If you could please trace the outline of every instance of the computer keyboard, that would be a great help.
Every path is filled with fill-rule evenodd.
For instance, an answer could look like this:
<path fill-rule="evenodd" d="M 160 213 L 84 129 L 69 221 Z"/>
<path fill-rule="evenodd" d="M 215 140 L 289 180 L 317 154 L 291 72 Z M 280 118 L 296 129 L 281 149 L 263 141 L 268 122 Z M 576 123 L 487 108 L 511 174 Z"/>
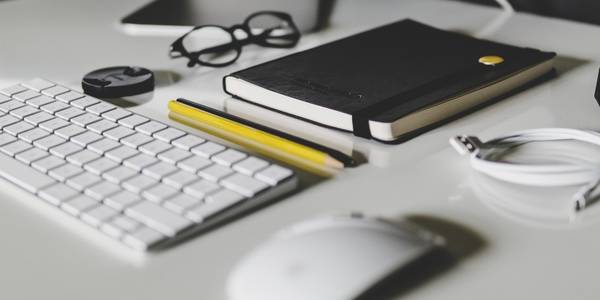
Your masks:
<path fill-rule="evenodd" d="M 262 159 L 191 134 L 43 79 L 34 79 L 28 82 L 0 89 L 0 177 L 35 195 L 43 201 L 63 211 L 65 217 L 76 217 L 83 225 L 95 227 L 99 234 L 104 234 L 134 249 L 142 251 L 154 249 L 197 233 L 234 217 L 292 190 L 298 182 L 293 171 Z"/>

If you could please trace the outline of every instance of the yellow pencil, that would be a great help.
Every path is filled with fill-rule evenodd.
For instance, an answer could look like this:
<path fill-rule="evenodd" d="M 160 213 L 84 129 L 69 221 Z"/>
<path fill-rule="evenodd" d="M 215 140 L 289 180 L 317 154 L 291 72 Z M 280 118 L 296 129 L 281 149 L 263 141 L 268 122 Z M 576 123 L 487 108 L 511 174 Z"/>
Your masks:
<path fill-rule="evenodd" d="M 171 100 L 168 104 L 169 110 L 173 113 L 186 117 L 189 119 L 217 129 L 210 132 L 210 133 L 235 143 L 240 143 L 258 150 L 265 149 L 279 157 L 289 161 L 289 159 L 295 160 L 299 159 L 307 161 L 319 166 L 323 166 L 336 169 L 343 168 L 344 164 L 332 157 L 326 153 L 266 132 L 234 121 L 210 112 L 187 105 L 176 100 Z"/>

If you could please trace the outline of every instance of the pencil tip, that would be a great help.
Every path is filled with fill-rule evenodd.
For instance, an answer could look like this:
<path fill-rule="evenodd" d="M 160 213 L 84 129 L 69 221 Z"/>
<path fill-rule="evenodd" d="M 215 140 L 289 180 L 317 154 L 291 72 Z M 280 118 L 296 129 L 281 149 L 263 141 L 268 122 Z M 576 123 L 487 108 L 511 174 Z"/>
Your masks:
<path fill-rule="evenodd" d="M 344 164 L 337 160 L 333 158 L 329 157 L 326 158 L 325 164 L 330 167 L 340 169 L 344 168 Z"/>

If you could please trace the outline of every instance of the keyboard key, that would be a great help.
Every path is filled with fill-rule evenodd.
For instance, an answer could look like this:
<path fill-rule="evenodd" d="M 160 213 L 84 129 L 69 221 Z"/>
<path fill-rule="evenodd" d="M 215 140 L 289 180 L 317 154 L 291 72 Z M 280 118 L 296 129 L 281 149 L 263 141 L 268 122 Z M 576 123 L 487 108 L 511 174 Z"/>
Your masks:
<path fill-rule="evenodd" d="M 173 128 L 167 128 L 165 129 L 157 132 L 153 134 L 153 138 L 154 137 L 165 142 L 170 143 L 171 141 L 176 139 L 185 135 L 186 133 L 180 130 Z"/>
<path fill-rule="evenodd" d="M 192 222 L 168 210 L 148 201 L 143 201 L 130 207 L 125 210 L 125 214 L 130 217 L 168 236 L 174 236 L 185 229 L 191 226 Z"/>
<path fill-rule="evenodd" d="M 176 189 L 171 187 L 164 184 L 158 184 L 142 192 L 142 196 L 146 199 L 156 203 L 161 203 L 165 200 L 174 196 L 180 192 Z"/>
<path fill-rule="evenodd" d="M 102 174 L 102 177 L 106 179 L 111 182 L 119 184 L 128 179 L 138 174 L 138 172 L 131 168 L 130 168 L 123 166 L 119 166 L 106 172 Z"/>
<path fill-rule="evenodd" d="M 139 115 L 132 115 L 130 116 L 119 120 L 118 123 L 129 128 L 133 128 L 144 123 L 149 121 L 149 119 Z"/>
<path fill-rule="evenodd" d="M 175 164 L 180 161 L 193 155 L 189 152 L 181 149 L 176 148 L 172 148 L 172 149 L 162 152 L 157 155 L 158 158 L 166 162 L 173 164 Z"/>
<path fill-rule="evenodd" d="M 199 180 L 198 176 L 197 176 L 192 173 L 185 171 L 181 170 L 174 173 L 164 178 L 163 177 L 163 182 L 174 187 L 178 189 L 182 189 L 185 186 L 189 184 L 198 180 Z"/>
<path fill-rule="evenodd" d="M 156 244 L 165 238 L 163 235 L 156 231 L 147 227 L 143 227 L 130 234 L 126 234 L 123 238 L 122 241 L 129 246 L 134 249 L 142 251 L 147 249 L 152 246 Z"/>
<path fill-rule="evenodd" d="M 11 96 L 18 93 L 25 91 L 27 88 L 21 85 L 17 84 L 0 90 L 0 93 L 5 95 L 7 96 Z"/>
<path fill-rule="evenodd" d="M 28 105 L 22 107 L 11 111 L 10 114 L 18 118 L 22 119 L 30 115 L 32 115 L 40 112 L 40 110 Z"/>
<path fill-rule="evenodd" d="M 132 193 L 128 191 L 123 191 L 109 196 L 104 200 L 105 204 L 117 210 L 122 211 L 126 208 L 142 200 L 137 194 Z"/>
<path fill-rule="evenodd" d="M 0 146 L 2 146 L 13 142 L 17 140 L 18 139 L 13 136 L 5 133 L 0 133 Z"/>
<path fill-rule="evenodd" d="M 115 148 L 121 146 L 121 144 L 115 141 L 111 140 L 107 138 L 104 138 L 100 140 L 92 143 L 87 146 L 89 149 L 100 154 L 102 154 Z"/>
<path fill-rule="evenodd" d="M 105 102 L 100 102 L 98 103 L 90 106 L 86 108 L 86 112 L 87 111 L 94 114 L 99 116 L 100 115 L 116 108 L 117 107 L 113 105 Z"/>
<path fill-rule="evenodd" d="M 34 169 L 28 167 L 24 164 L 9 157 L 0 155 L 0 173 L 0 177 L 1 177 L 31 193 L 35 193 L 42 189 L 56 182 L 50 177 Z"/>
<path fill-rule="evenodd" d="M 179 170 L 178 168 L 173 165 L 163 162 L 159 162 L 143 169 L 142 172 L 144 174 L 159 180 L 168 175 Z"/>
<path fill-rule="evenodd" d="M 36 91 L 39 92 L 42 90 L 55 86 L 56 84 L 46 80 L 38 78 L 36 78 L 24 83 L 23 82 L 23 86 Z"/>
<path fill-rule="evenodd" d="M 166 143 L 161 141 L 155 140 L 155 141 L 148 143 L 145 144 L 139 147 L 139 150 L 147 154 L 155 156 L 162 152 L 163 152 L 171 148 L 172 148 L 172 146 Z"/>
<path fill-rule="evenodd" d="M 126 110 L 119 108 L 117 108 L 102 114 L 102 118 L 103 117 L 108 120 L 115 122 L 132 114 L 132 113 Z"/>
<path fill-rule="evenodd" d="M 53 132 L 58 129 L 66 126 L 70 125 L 70 123 L 61 119 L 57 118 L 52 119 L 39 124 L 39 127 L 50 132 Z"/>
<path fill-rule="evenodd" d="M 91 97 L 87 96 L 83 96 L 85 97 L 70 102 L 71 105 L 80 109 L 84 109 L 95 104 L 99 103 L 100 101 Z"/>
<path fill-rule="evenodd" d="M 13 116 L 7 115 L 0 117 L 0 129 L 1 129 L 12 124 L 16 123 L 20 121 L 19 119 Z"/>
<path fill-rule="evenodd" d="M 40 109 L 48 113 L 53 114 L 61 110 L 69 108 L 69 105 L 66 104 L 58 101 L 55 101 L 48 104 L 41 106 Z"/>
<path fill-rule="evenodd" d="M 211 156 L 224 150 L 225 150 L 225 147 L 215 143 L 209 141 L 202 144 L 191 149 L 192 153 L 199 155 L 206 158 L 210 158 Z"/>
<path fill-rule="evenodd" d="M 121 140 L 122 143 L 128 146 L 135 148 L 137 148 L 142 145 L 150 142 L 155 140 L 153 138 L 147 135 L 139 133 L 136 133 L 132 135 L 125 138 Z"/>
<path fill-rule="evenodd" d="M 53 102 L 55 101 L 53 98 L 43 95 L 37 97 L 29 99 L 30 100 L 24 101 L 28 104 L 36 108 L 40 108 L 40 107 Z"/>
<path fill-rule="evenodd" d="M 92 123 L 86 126 L 88 129 L 100 134 L 102 133 L 118 126 L 117 124 L 111 121 L 105 120 L 100 120 L 100 121 Z"/>
<path fill-rule="evenodd" d="M 33 167 L 38 170 L 45 173 L 52 169 L 56 168 L 62 165 L 66 164 L 67 163 L 63 160 L 54 156 L 48 156 L 48 157 L 38 160 L 32 163 L 32 167 Z"/>
<path fill-rule="evenodd" d="M 63 127 L 55 131 L 56 134 L 61 137 L 67 139 L 69 139 L 75 136 L 83 133 L 87 131 L 83 128 L 79 126 L 75 125 L 69 125 L 65 127 Z"/>
<path fill-rule="evenodd" d="M 43 189 L 39 192 L 39 197 L 56 206 L 57 206 L 66 201 L 74 197 L 79 194 L 77 191 L 63 184 L 59 183 Z"/>
<path fill-rule="evenodd" d="M 84 169 L 90 172 L 95 174 L 100 175 L 120 165 L 116 162 L 110 159 L 103 157 L 89 163 L 85 165 L 84 164 Z"/>
<path fill-rule="evenodd" d="M 209 167 L 203 169 L 198 172 L 199 175 L 204 178 L 208 180 L 216 182 L 229 175 L 233 173 L 234 173 L 234 171 L 228 167 L 216 164 Z"/>
<path fill-rule="evenodd" d="M 221 187 L 217 184 L 213 182 L 205 180 L 200 180 L 183 188 L 183 191 L 188 194 L 197 198 L 198 199 L 202 199 L 207 195 L 214 192 L 218 191 Z"/>
<path fill-rule="evenodd" d="M 274 186 L 293 175 L 293 172 L 290 170 L 276 165 L 272 165 L 267 168 L 259 172 L 254 177 L 273 186 Z"/>
<path fill-rule="evenodd" d="M 0 104 L 0 111 L 1 111 L 5 113 L 11 112 L 10 111 L 24 106 L 24 104 L 18 101 L 14 100 L 11 100 Z"/>
<path fill-rule="evenodd" d="M 118 215 L 119 213 L 118 211 L 111 208 L 105 205 L 100 205 L 88 210 L 81 213 L 80 218 L 86 223 L 94 227 L 99 227 L 103 223 Z"/>
<path fill-rule="evenodd" d="M 1 147 L 0 146 L 0 151 L 1 151 L 5 154 L 10 156 L 14 156 L 19 153 L 29 149 L 33 147 L 30 144 L 23 141 L 17 140 L 17 141 L 7 144 Z"/>
<path fill-rule="evenodd" d="M 63 102 L 68 103 L 69 103 L 74 100 L 79 99 L 84 97 L 84 95 L 80 93 L 74 91 L 70 91 L 56 96 L 56 99 Z"/>
<path fill-rule="evenodd" d="M 135 156 L 129 158 L 123 161 L 123 164 L 126 166 L 136 170 L 139 171 L 154 164 L 158 162 L 158 160 L 152 156 L 145 154 L 142 153 Z"/>
<path fill-rule="evenodd" d="M 61 158 L 65 158 L 70 155 L 80 151 L 84 149 L 80 146 L 74 143 L 70 142 L 66 142 L 62 144 L 57 146 L 50 149 L 50 153 L 57 156 Z"/>
<path fill-rule="evenodd" d="M 134 128 L 138 131 L 145 134 L 150 135 L 154 134 L 154 133 L 159 131 L 165 129 L 167 126 L 161 123 L 154 121 L 150 121 L 136 127 Z"/>
<path fill-rule="evenodd" d="M 62 138 L 55 135 L 49 135 L 49 136 L 39 139 L 33 142 L 33 144 L 37 147 L 47 151 L 51 148 L 66 142 L 66 140 Z"/>
<path fill-rule="evenodd" d="M 102 120 L 101 118 L 97 116 L 90 113 L 86 113 L 84 114 L 76 117 L 70 120 L 75 124 L 84 127 L 98 121 Z"/>
<path fill-rule="evenodd" d="M 103 181 L 88 188 L 85 190 L 85 194 L 97 200 L 102 200 L 115 193 L 122 191 L 121 187 L 116 184 L 107 181 Z"/>
<path fill-rule="evenodd" d="M 44 122 L 54 118 L 52 115 L 45 112 L 41 112 L 25 117 L 25 121 L 30 123 L 34 125 L 37 125 Z"/>
<path fill-rule="evenodd" d="M 101 181 L 100 177 L 94 174 L 87 172 L 83 173 L 75 176 L 68 179 L 67 179 L 66 183 L 70 186 L 80 191 L 82 191 L 88 187 Z"/>
<path fill-rule="evenodd" d="M 126 216 L 122 215 L 123 216 L 118 216 L 113 219 L 110 223 L 117 226 L 127 232 L 132 232 L 139 228 L 141 224 L 138 222 Z"/>
<path fill-rule="evenodd" d="M 201 204 L 189 210 L 185 215 L 189 219 L 197 223 L 200 223 L 209 218 L 213 216 L 227 208 L 236 204 L 244 200 L 243 196 L 234 192 L 230 191 L 226 189 L 220 191 L 210 196 L 212 200 Z"/>
<path fill-rule="evenodd" d="M 233 166 L 233 169 L 241 173 L 251 176 L 253 175 L 260 170 L 268 166 L 270 164 L 266 161 L 255 157 L 249 157 L 237 163 Z"/>
<path fill-rule="evenodd" d="M 28 165 L 37 160 L 48 156 L 49 154 L 45 151 L 41 150 L 37 148 L 32 148 L 30 149 L 22 152 L 16 155 L 15 158 L 20 161 L 24 163 L 29 164 Z"/>
<path fill-rule="evenodd" d="M 66 160 L 71 163 L 78 166 L 82 166 L 90 162 L 99 158 L 100 158 L 100 155 L 90 150 L 85 149 L 83 150 L 78 152 L 71 155 L 67 156 Z"/>
<path fill-rule="evenodd" d="M 136 133 L 134 130 L 126 128 L 127 127 L 121 126 L 117 126 L 119 127 L 114 128 L 103 133 L 103 135 L 114 140 L 119 141 L 124 138 L 128 136 L 132 135 Z"/>
<path fill-rule="evenodd" d="M 124 160 L 126 159 L 134 156 L 140 154 L 140 152 L 130 147 L 126 146 L 121 146 L 117 148 L 112 150 L 105 153 L 105 156 L 111 159 L 120 163 Z"/>
<path fill-rule="evenodd" d="M 179 194 L 179 195 L 170 199 L 166 200 L 164 204 L 163 204 L 165 208 L 169 209 L 178 214 L 183 214 L 187 210 L 201 203 L 201 201 L 188 195 L 183 194 Z"/>
<path fill-rule="evenodd" d="M 200 170 L 213 164 L 213 162 L 207 159 L 198 156 L 194 156 L 181 161 L 176 165 L 179 167 L 184 170 L 189 172 L 196 173 Z"/>
<path fill-rule="evenodd" d="M 117 239 L 121 238 L 125 233 L 130 233 L 136 230 L 142 224 L 128 217 L 119 215 L 107 222 L 101 225 L 101 230 L 105 233 L 114 238 Z"/>
<path fill-rule="evenodd" d="M 69 164 L 63 164 L 62 166 L 52 169 L 48 171 L 48 174 L 55 179 L 62 182 L 68 179 L 69 178 L 79 174 L 85 171 L 81 168 L 77 166 Z"/>
<path fill-rule="evenodd" d="M 63 93 L 65 93 L 69 91 L 70 90 L 66 88 L 61 86 L 55 86 L 43 90 L 42 93 L 45 95 L 52 97 L 54 97 Z"/>
<path fill-rule="evenodd" d="M 269 187 L 269 185 L 263 182 L 243 174 L 238 173 L 228 177 L 224 178 L 221 182 L 222 185 L 230 189 L 247 197 L 252 197 Z"/>
<path fill-rule="evenodd" d="M 85 112 L 79 108 L 71 107 L 60 111 L 56 113 L 56 116 L 65 120 L 70 120 L 78 116 L 85 114 Z"/>
<path fill-rule="evenodd" d="M 208 204 L 215 202 L 237 202 L 242 200 L 245 199 L 242 195 L 233 191 L 226 189 L 221 189 L 220 191 L 211 194 L 206 197 L 205 198 L 204 202 Z"/>
<path fill-rule="evenodd" d="M 190 151 L 189 150 L 192 148 L 201 144 L 205 142 L 205 140 L 201 138 L 191 135 L 190 136 L 189 134 L 172 141 L 172 144 L 179 148 Z"/>
<path fill-rule="evenodd" d="M 100 135 L 92 132 L 87 132 L 71 137 L 71 141 L 85 147 L 89 145 L 94 142 L 95 142 L 100 140 L 104 138 Z"/>
<path fill-rule="evenodd" d="M 16 94 L 12 96 L 13 98 L 18 100 L 19 101 L 24 102 L 27 100 L 40 96 L 41 94 L 35 91 L 31 90 L 27 90 Z"/>
<path fill-rule="evenodd" d="M 70 214 L 77 217 L 78 216 L 85 211 L 89 210 L 96 207 L 100 205 L 99 202 L 87 196 L 83 195 L 79 195 L 72 199 L 64 202 L 60 205 L 61 209 Z"/>
<path fill-rule="evenodd" d="M 11 98 L 2 94 L 0 94 L 0 103 L 1 103 L 11 100 Z"/>
<path fill-rule="evenodd" d="M 154 179 L 150 177 L 143 175 L 138 175 L 134 177 L 127 180 L 127 181 L 123 182 L 123 187 L 124 187 L 128 190 L 135 193 L 140 193 L 144 190 L 149 188 L 157 184 L 158 182 Z"/>
<path fill-rule="evenodd" d="M 12 135 L 16 136 L 19 134 L 32 129 L 34 128 L 34 126 L 26 122 L 22 121 L 17 123 L 16 123 L 6 127 L 2 130 Z"/>

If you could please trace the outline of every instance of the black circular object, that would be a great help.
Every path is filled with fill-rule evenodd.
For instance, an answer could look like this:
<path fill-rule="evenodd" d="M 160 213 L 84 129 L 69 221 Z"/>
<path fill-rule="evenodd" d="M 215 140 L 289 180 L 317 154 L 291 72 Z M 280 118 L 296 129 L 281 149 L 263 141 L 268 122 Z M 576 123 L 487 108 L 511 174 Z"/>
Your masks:
<path fill-rule="evenodd" d="M 154 77 L 153 72 L 145 68 L 134 66 L 116 66 L 95 70 L 85 75 L 82 81 L 82 87 L 84 92 L 89 95 L 100 98 L 116 98 L 137 95 L 152 91 L 154 88 Z"/>

